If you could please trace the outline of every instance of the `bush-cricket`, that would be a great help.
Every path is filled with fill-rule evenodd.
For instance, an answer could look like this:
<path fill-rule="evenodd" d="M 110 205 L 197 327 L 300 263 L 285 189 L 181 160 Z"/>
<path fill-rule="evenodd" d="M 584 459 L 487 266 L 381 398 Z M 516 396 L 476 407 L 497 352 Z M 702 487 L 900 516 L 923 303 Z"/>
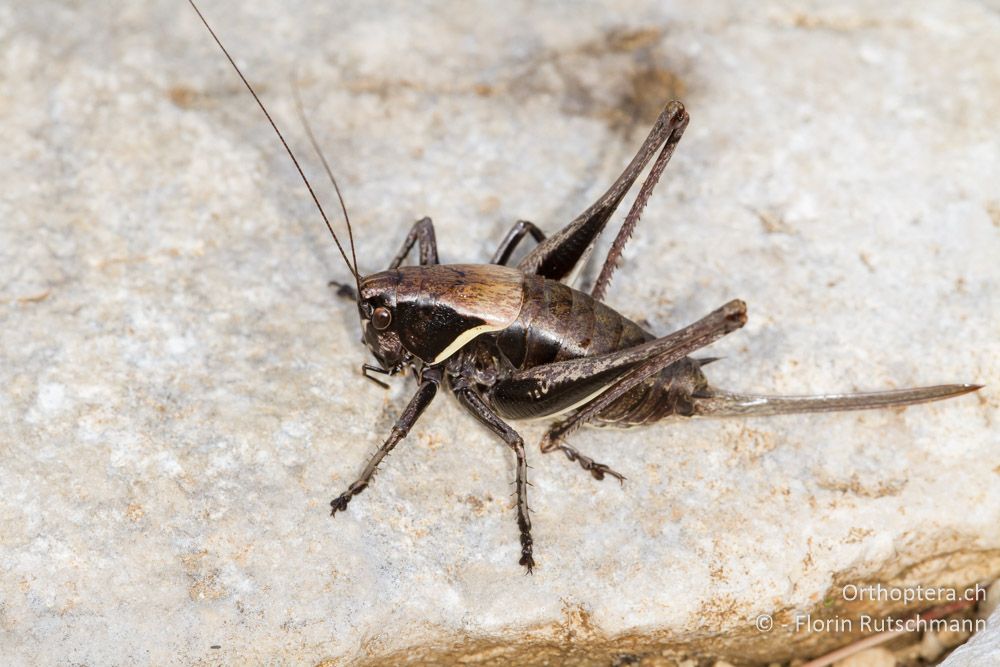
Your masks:
<path fill-rule="evenodd" d="M 744 325 L 747 306 L 734 299 L 692 324 L 660 338 L 603 303 L 603 297 L 627 243 L 652 192 L 688 124 L 689 116 L 679 101 L 667 104 L 631 162 L 598 200 L 551 237 L 529 221 L 517 221 L 499 245 L 489 264 L 439 264 L 432 219 L 424 217 L 413 225 L 388 269 L 364 276 L 358 268 L 350 222 L 340 189 L 303 115 L 305 129 L 337 193 L 349 235 L 350 254 L 344 248 L 291 149 L 254 90 L 196 6 L 188 0 L 265 115 L 307 187 L 355 283 L 339 291 L 356 302 L 366 345 L 378 363 L 362 365 L 363 373 L 391 375 L 412 370 L 419 387 L 386 438 L 353 484 L 330 503 L 332 515 L 345 510 L 353 497 L 364 491 L 382 460 L 407 434 L 444 384 L 469 413 L 502 439 L 516 453 L 516 513 L 521 545 L 520 562 L 530 573 L 535 564 L 527 497 L 527 461 L 522 437 L 507 422 L 520 419 L 558 419 L 541 440 L 542 453 L 559 451 L 598 479 L 624 476 L 567 444 L 565 439 L 582 425 L 642 426 L 670 417 L 716 417 L 852 410 L 899 406 L 949 398 L 979 389 L 979 384 L 954 384 L 865 393 L 794 396 L 752 395 L 721 390 L 709 384 L 702 369 L 714 359 L 688 356 Z M 608 222 L 649 163 L 653 162 L 591 288 L 585 292 L 570 286 Z M 516 247 L 529 235 L 537 244 L 515 266 L 507 265 Z M 402 265 L 416 244 L 419 256 L 418 266 Z"/>

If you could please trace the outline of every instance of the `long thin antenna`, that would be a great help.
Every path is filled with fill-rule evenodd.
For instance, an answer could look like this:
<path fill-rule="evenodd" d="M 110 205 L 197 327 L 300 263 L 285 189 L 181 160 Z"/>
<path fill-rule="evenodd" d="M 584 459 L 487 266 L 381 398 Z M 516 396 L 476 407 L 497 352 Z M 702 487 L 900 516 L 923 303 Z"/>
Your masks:
<path fill-rule="evenodd" d="M 360 295 L 360 278 L 355 266 L 352 266 L 342 245 L 334 231 L 330 222 L 317 196 L 290 147 L 276 124 L 255 91 L 207 21 L 193 0 L 188 0 L 190 4 L 214 40 L 226 57 L 262 111 L 277 135 L 307 188 L 329 231 L 333 238 L 340 253 L 359 286 Z"/>
<path fill-rule="evenodd" d="M 320 160 L 336 192 L 345 220 L 348 231 L 352 257 L 354 264 L 355 274 L 359 275 L 352 229 L 344 199 L 336 179 L 329 164 L 316 139 L 304 110 L 297 78 L 293 76 L 293 90 L 297 111 L 308 138 L 314 151 Z"/>

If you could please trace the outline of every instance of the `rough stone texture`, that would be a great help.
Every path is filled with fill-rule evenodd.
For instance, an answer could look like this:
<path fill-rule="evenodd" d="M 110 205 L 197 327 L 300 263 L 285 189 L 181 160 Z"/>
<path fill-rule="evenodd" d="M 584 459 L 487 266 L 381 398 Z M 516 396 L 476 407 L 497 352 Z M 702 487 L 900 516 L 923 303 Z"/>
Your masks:
<path fill-rule="evenodd" d="M 869 649 L 838 662 L 835 667 L 896 667 L 896 660 L 891 652 L 883 648 L 875 648 Z"/>
<path fill-rule="evenodd" d="M 670 424 L 630 432 L 584 431 L 573 442 L 629 477 L 626 487 L 593 481 L 562 459 L 530 452 L 538 572 L 522 576 L 511 499 L 513 456 L 447 398 L 439 399 L 364 495 L 332 521 L 326 503 L 352 480 L 412 392 L 412 380 L 398 379 L 388 393 L 361 379 L 356 314 L 325 286 L 346 274 L 275 139 L 185 3 L 5 3 L 0 10 L 0 449 L 0 644 L 12 664 L 371 661 L 412 648 L 414 662 L 459 657 L 488 664 L 641 659 L 654 666 L 686 653 L 743 661 L 816 654 L 850 637 L 782 628 L 797 612 L 859 613 L 838 594 L 843 583 L 962 585 L 1000 573 L 1000 464 L 995 387 L 947 403 L 883 412 Z M 738 296 L 750 303 L 750 324 L 715 347 L 711 378 L 719 386 L 758 391 L 852 390 L 964 381 L 996 383 L 1000 366 L 1000 142 L 999 14 L 995 3 L 753 3 L 593 2 L 487 10 L 487 4 L 205 2 L 204 9 L 299 147 L 290 80 L 298 78 L 307 110 L 339 174 L 355 222 L 362 269 L 384 267 L 414 218 L 433 215 L 444 261 L 485 261 L 513 220 L 528 217 L 552 232 L 593 200 L 618 173 L 667 98 L 683 98 L 693 120 L 612 285 L 609 302 L 664 333 Z M 773 633 L 753 628 L 759 614 L 777 614 Z M 543 431 L 535 423 L 522 429 L 532 444 Z"/>
<path fill-rule="evenodd" d="M 957 649 L 942 663 L 942 667 L 977 667 L 994 664 L 1000 661 L 1000 579 L 990 587 L 986 600 L 980 604 L 979 614 L 981 618 L 986 620 L 986 627 Z"/>
<path fill-rule="evenodd" d="M 1000 611 L 993 614 L 988 621 L 985 629 L 975 635 L 965 644 L 958 648 L 942 663 L 941 667 L 980 667 L 986 665 L 995 665 L 1000 659 Z"/>

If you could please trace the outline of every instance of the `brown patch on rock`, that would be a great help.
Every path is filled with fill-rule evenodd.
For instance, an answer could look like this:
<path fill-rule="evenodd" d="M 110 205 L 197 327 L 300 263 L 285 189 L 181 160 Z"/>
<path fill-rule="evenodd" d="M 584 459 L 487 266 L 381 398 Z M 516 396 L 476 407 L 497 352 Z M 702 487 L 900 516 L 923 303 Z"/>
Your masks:
<path fill-rule="evenodd" d="M 863 483 L 855 474 L 847 479 L 820 479 L 817 484 L 822 489 L 871 498 L 879 498 L 898 495 L 906 485 L 908 480 L 904 479 L 885 479 L 869 484 Z"/>
<path fill-rule="evenodd" d="M 227 594 L 226 590 L 218 581 L 217 573 L 213 572 L 198 579 L 189 587 L 188 592 L 190 599 L 195 601 L 204 600 L 215 600 L 223 597 Z"/>
<path fill-rule="evenodd" d="M 649 47 L 658 42 L 663 37 L 663 30 L 655 28 L 624 29 L 620 28 L 609 31 L 604 42 L 603 50 L 619 52 L 626 52 Z"/>
<path fill-rule="evenodd" d="M 772 22 L 780 26 L 785 26 L 808 30 L 820 30 L 838 33 L 848 33 L 867 30 L 890 29 L 913 30 L 915 26 L 914 21 L 904 18 L 892 20 L 856 15 L 839 11 L 835 8 L 829 11 L 810 13 L 795 11 L 788 15 L 772 17 Z"/>
<path fill-rule="evenodd" d="M 766 234 L 792 234 L 796 232 L 786 221 L 781 213 L 772 211 L 759 210 L 751 208 L 749 210 L 756 215 Z"/>
<path fill-rule="evenodd" d="M 212 88 L 206 91 L 197 89 L 183 84 L 175 84 L 166 89 L 166 95 L 172 104 L 181 109 L 188 110 L 208 107 L 218 99 L 227 99 L 244 95 L 245 91 L 241 84 L 227 84 Z M 266 95 L 268 87 L 265 83 L 254 83 L 255 90 L 261 95 Z"/>
<path fill-rule="evenodd" d="M 593 622 L 590 612 L 582 604 L 570 604 L 564 603 L 562 610 L 563 620 L 559 625 L 563 632 L 565 641 L 574 642 L 598 636 L 599 632 Z"/>
<path fill-rule="evenodd" d="M 465 503 L 469 505 L 475 515 L 480 516 L 484 516 L 486 513 L 486 503 L 481 499 L 469 493 L 464 499 Z"/>
<path fill-rule="evenodd" d="M 136 522 L 143 518 L 145 514 L 143 507 L 137 503 L 131 503 L 126 507 L 125 515 L 130 521 Z"/>
<path fill-rule="evenodd" d="M 615 131 L 627 134 L 637 127 L 645 127 L 654 121 L 668 101 L 683 98 L 688 92 L 688 86 L 676 69 L 670 65 L 671 57 L 663 47 L 665 32 L 659 28 L 629 29 L 618 28 L 607 31 L 599 38 L 548 56 L 547 60 L 564 84 L 564 91 L 550 91 L 566 95 L 568 103 L 563 105 L 566 113 L 594 116 L 602 119 Z M 594 90 L 580 82 L 580 72 L 596 69 L 612 70 L 614 74 L 605 78 L 607 90 Z"/>
<path fill-rule="evenodd" d="M 491 96 L 495 94 L 495 90 L 493 86 L 486 84 L 481 83 L 473 85 L 473 90 L 476 95 L 483 97 L 487 97 Z"/>
<path fill-rule="evenodd" d="M 687 89 L 685 83 L 675 71 L 648 63 L 635 69 L 629 74 L 627 87 L 621 99 L 620 111 L 625 121 L 633 125 L 640 125 L 650 119 L 655 119 L 663 108 L 666 101 L 684 99 Z"/>
<path fill-rule="evenodd" d="M 167 92 L 167 96 L 174 105 L 180 108 L 187 109 L 193 108 L 201 94 L 193 89 L 180 83 L 169 88 Z"/>
<path fill-rule="evenodd" d="M 483 199 L 480 203 L 479 209 L 481 213 L 486 214 L 493 213 L 499 210 L 501 205 L 501 201 L 498 197 L 491 195 Z"/>
<path fill-rule="evenodd" d="M 188 589 L 189 598 L 194 601 L 209 600 L 214 600 L 224 597 L 229 593 L 218 580 L 219 571 L 206 565 L 205 559 L 209 555 L 208 551 L 203 550 L 198 552 L 187 554 L 180 558 L 184 568 L 185 572 L 192 582 Z"/>
<path fill-rule="evenodd" d="M 1000 201 L 989 201 L 985 206 L 987 214 L 988 214 L 994 227 L 1000 228 Z"/>
<path fill-rule="evenodd" d="M 610 28 L 595 38 L 557 49 L 540 49 L 526 58 L 500 67 L 496 76 L 488 81 L 474 79 L 444 83 L 365 75 L 345 81 L 338 86 L 353 93 L 375 95 L 386 103 L 403 95 L 411 96 L 416 93 L 438 96 L 446 95 L 488 97 L 503 97 L 514 102 L 545 96 L 555 97 L 566 114 L 599 118 L 617 131 L 627 134 L 637 127 L 646 127 L 653 122 L 668 101 L 685 97 L 689 92 L 689 85 L 681 73 L 688 68 L 674 66 L 675 57 L 665 47 L 665 32 L 659 28 Z M 602 81 L 600 87 L 592 84 L 597 77 Z"/>

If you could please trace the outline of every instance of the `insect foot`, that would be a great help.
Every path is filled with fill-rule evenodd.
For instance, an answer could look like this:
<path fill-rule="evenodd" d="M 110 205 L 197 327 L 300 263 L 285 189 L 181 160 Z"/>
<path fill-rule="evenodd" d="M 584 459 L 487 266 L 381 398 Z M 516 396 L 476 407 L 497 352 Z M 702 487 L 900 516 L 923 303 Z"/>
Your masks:
<path fill-rule="evenodd" d="M 563 452 L 569 461 L 579 463 L 583 470 L 590 472 L 594 479 L 602 481 L 606 474 L 614 477 L 623 485 L 626 478 L 621 474 L 604 464 L 595 461 L 569 445 L 562 444 L 557 436 L 550 432 L 541 439 L 540 448 L 543 453 L 547 453 L 559 450 Z"/>
<path fill-rule="evenodd" d="M 604 479 L 605 474 L 609 475 L 617 479 L 622 485 L 626 478 L 606 465 L 601 463 L 596 462 L 570 446 L 563 445 L 559 447 L 566 455 L 569 460 L 578 462 L 583 469 L 590 472 L 594 479 L 600 481 Z"/>
<path fill-rule="evenodd" d="M 331 510 L 331 516 L 335 516 L 338 511 L 345 511 L 348 504 L 352 497 L 356 495 L 366 488 L 367 483 L 354 482 L 348 490 L 330 502 Z"/>
<path fill-rule="evenodd" d="M 535 563 L 533 559 L 533 541 L 530 532 L 530 521 L 525 514 L 519 512 L 518 521 L 520 532 L 521 553 L 522 553 L 519 564 L 526 568 L 526 574 L 532 574 Z"/>

